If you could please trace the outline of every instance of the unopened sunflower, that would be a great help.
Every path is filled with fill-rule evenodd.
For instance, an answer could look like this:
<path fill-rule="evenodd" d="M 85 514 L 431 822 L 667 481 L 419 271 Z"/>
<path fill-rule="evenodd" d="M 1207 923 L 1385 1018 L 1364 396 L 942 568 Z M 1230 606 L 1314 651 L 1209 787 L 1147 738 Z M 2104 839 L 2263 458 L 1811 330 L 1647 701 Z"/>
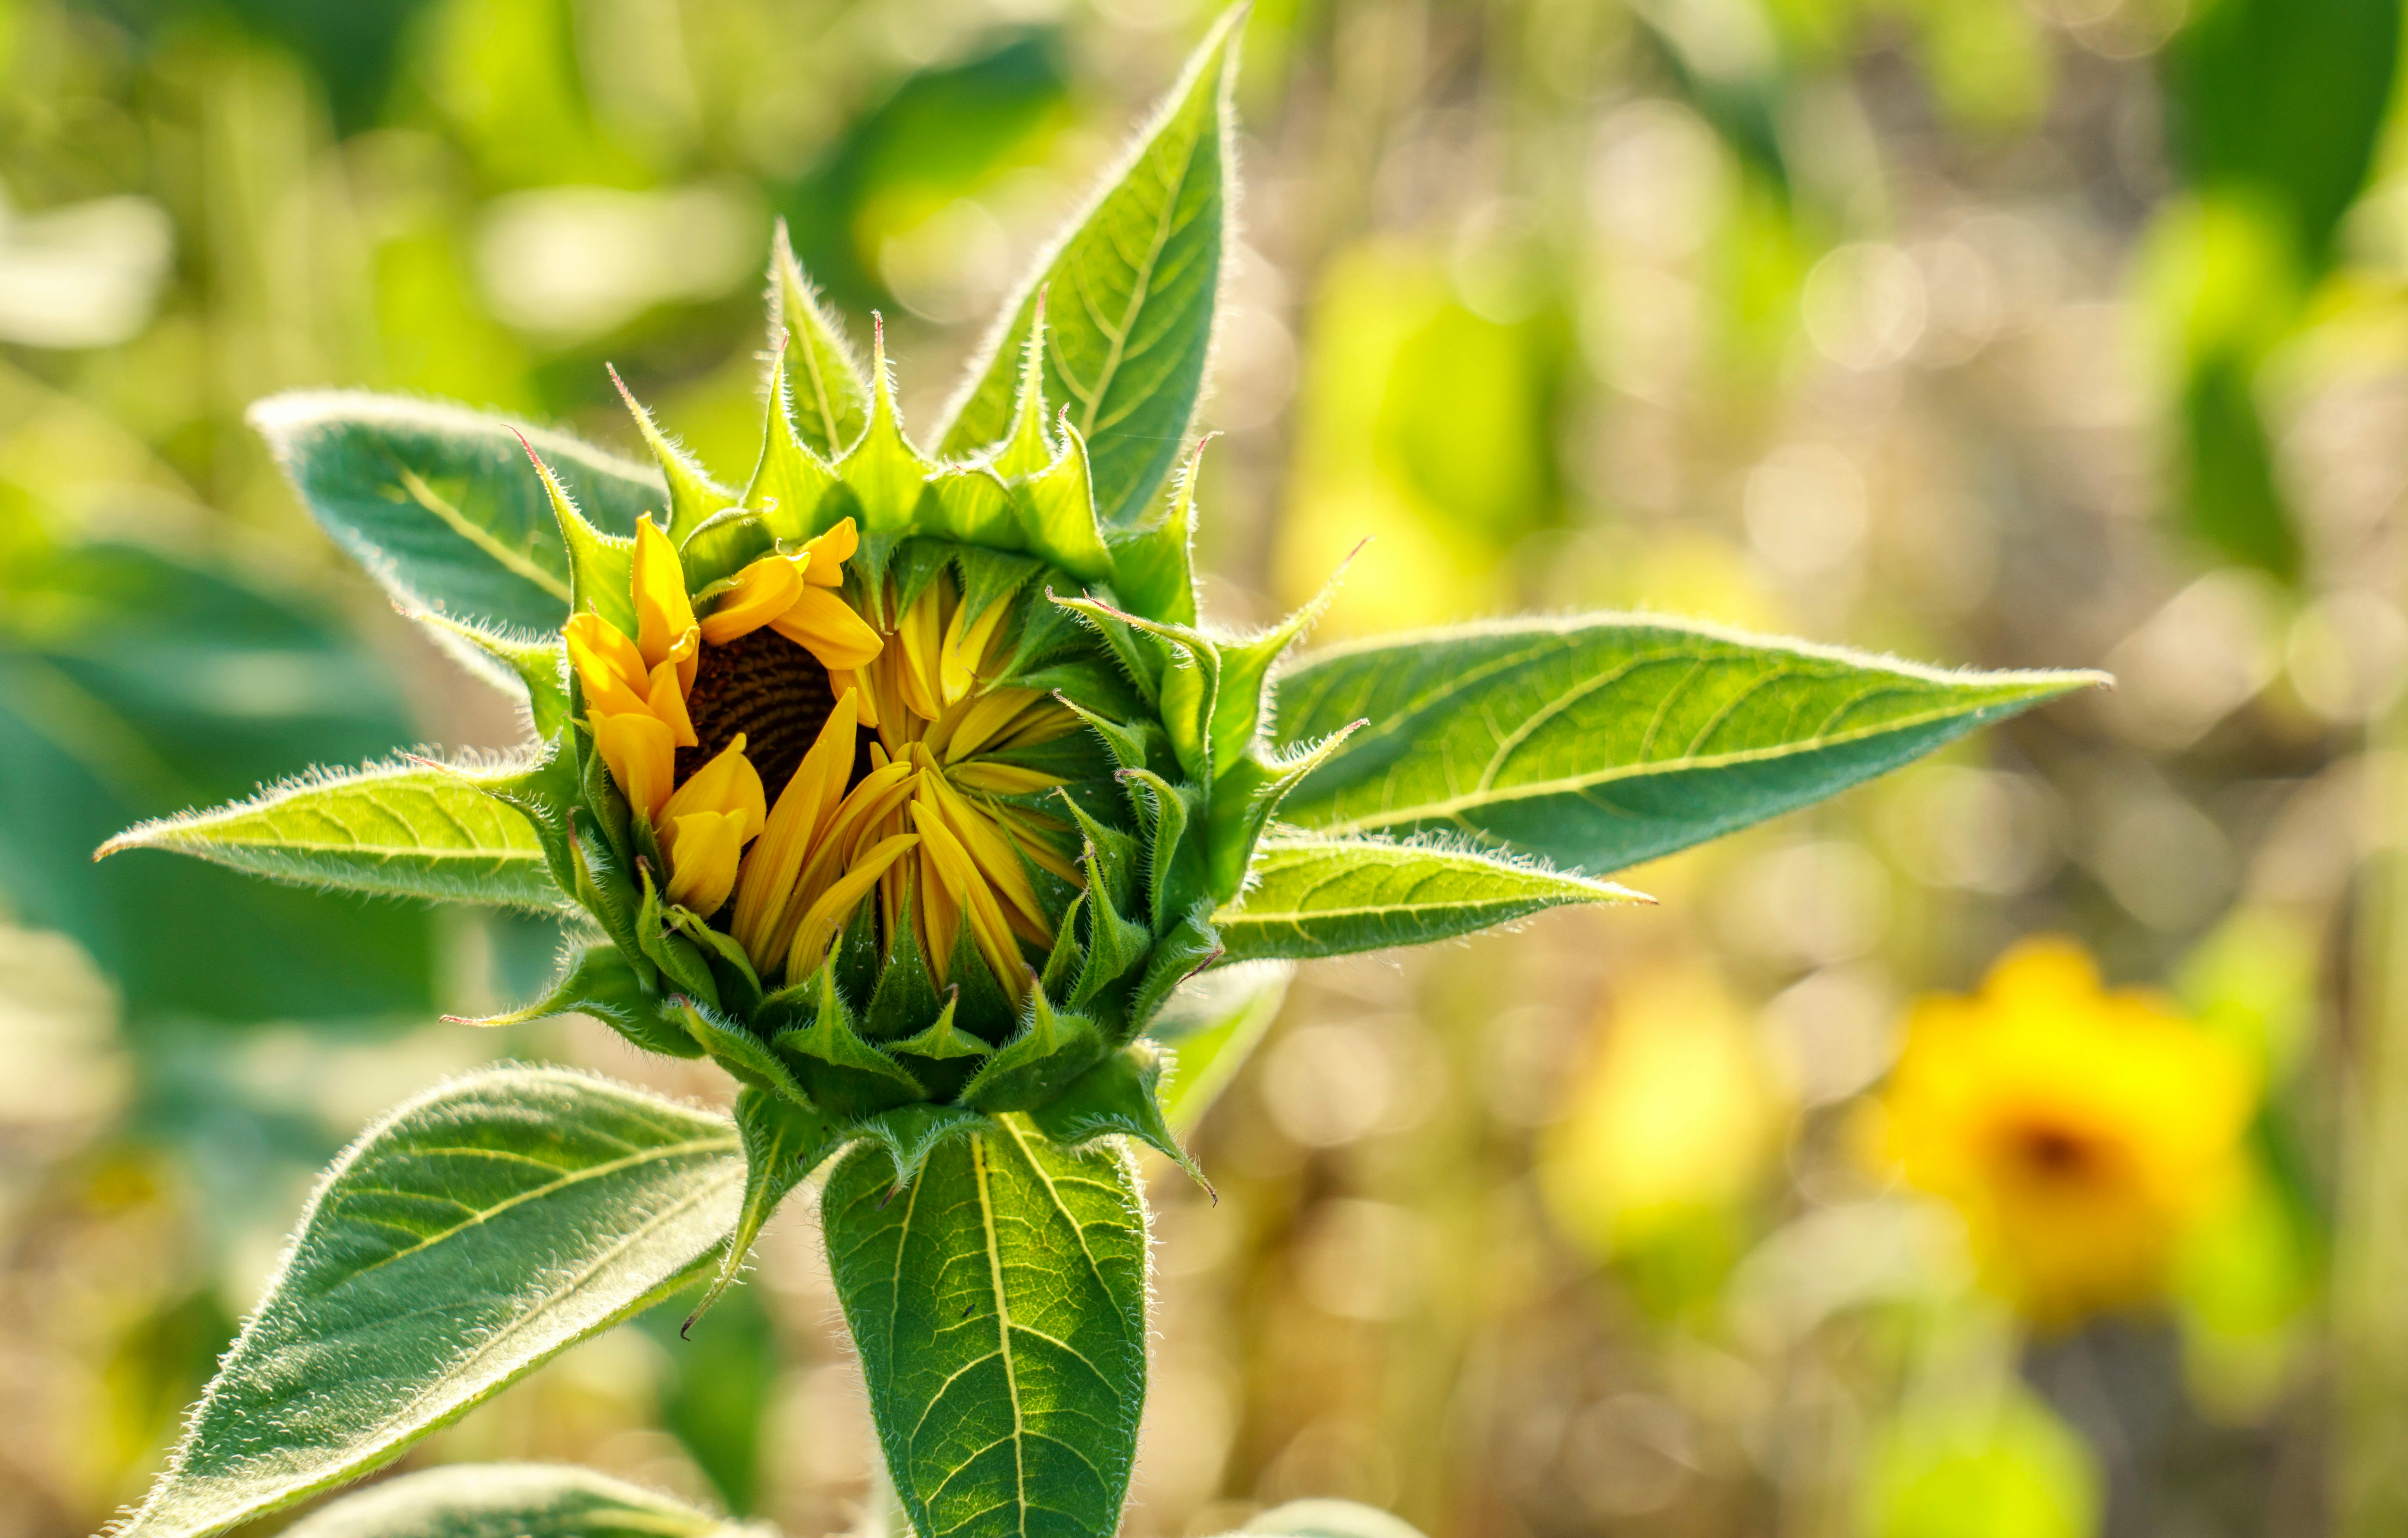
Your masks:
<path fill-rule="evenodd" d="M 1236 645 L 1197 632 L 1188 553 L 1192 462 L 1154 520 L 1107 527 L 1097 514 L 1082 436 L 1044 399 L 1040 304 L 1003 435 L 957 459 L 926 458 L 902 431 L 880 340 L 865 373 L 810 294 L 781 239 L 774 260 L 774 352 L 759 458 L 743 490 L 722 489 L 628 400 L 668 490 L 625 538 L 602 533 L 536 447 L 527 452 L 570 559 L 569 617 L 554 640 L 534 643 L 437 616 L 451 635 L 523 679 L 546 744 L 530 769 L 478 782 L 530 815 L 555 875 L 601 931 L 546 998 L 503 1020 L 582 1010 L 653 1051 L 714 1056 L 744 1082 L 852 1134 L 883 1138 L 904 1173 L 940 1137 L 999 1112 L 1027 1112 L 1070 1137 L 1125 1130 L 1178 1155 L 1152 1097 L 1159 1062 L 1137 1034 L 1173 987 L 1218 953 L 1211 916 L 1243 884 L 1253 845 L 1283 794 L 1316 759 L 1268 755 L 1255 734 L 1270 663 L 1306 617 Z"/>
<path fill-rule="evenodd" d="M 2258 1089 L 2239 1055 L 2146 991 L 2104 989 L 2091 958 L 2070 939 L 2028 940 L 2002 956 L 1974 996 L 1926 998 L 1914 1011 L 1902 1056 L 1881 1103 L 1875 1156 L 1913 1184 L 1947 1200 L 1962 1215 L 1985 1278 L 2038 1323 L 2063 1327 L 2089 1314 L 2140 1305 L 2159 1295 L 2177 1248 L 2198 1221 L 2231 1192 Z"/>

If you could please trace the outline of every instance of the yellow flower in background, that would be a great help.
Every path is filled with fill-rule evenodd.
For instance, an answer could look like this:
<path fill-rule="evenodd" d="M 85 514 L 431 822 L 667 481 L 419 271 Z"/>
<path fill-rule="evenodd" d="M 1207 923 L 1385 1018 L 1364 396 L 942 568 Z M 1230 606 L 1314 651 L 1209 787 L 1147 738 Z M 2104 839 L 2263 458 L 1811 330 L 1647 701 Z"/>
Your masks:
<path fill-rule="evenodd" d="M 1902 1055 L 1881 1103 L 1876 1156 L 1914 1186 L 1950 1201 L 1962 1215 L 1986 1279 L 2038 1324 L 2061 1327 L 2091 1313 L 2134 1306 L 2159 1295 L 2181 1241 L 2239 1185 L 2242 1137 L 2255 1108 L 2258 1088 L 2242 1056 L 2147 991 L 2104 989 L 2092 958 L 2073 941 L 2042 937 L 2019 943 L 1998 961 L 1976 995 L 1927 997 L 1913 1012 Z"/>

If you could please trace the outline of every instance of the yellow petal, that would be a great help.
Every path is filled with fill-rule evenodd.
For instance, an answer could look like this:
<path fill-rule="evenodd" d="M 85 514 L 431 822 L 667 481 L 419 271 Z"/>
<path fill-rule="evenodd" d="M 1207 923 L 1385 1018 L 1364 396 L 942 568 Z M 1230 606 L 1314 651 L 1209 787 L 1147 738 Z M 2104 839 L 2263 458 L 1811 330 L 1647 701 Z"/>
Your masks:
<path fill-rule="evenodd" d="M 955 763 L 975 755 L 1015 729 L 1025 711 L 1046 697 L 1029 690 L 1003 687 L 948 711 L 932 728 L 926 740 L 931 750 L 941 755 L 946 763 Z"/>
<path fill-rule="evenodd" d="M 759 836 L 766 824 L 766 796 L 759 775 L 743 753 L 747 737 L 739 732 L 718 755 L 686 779 L 667 799 L 663 813 L 668 821 L 703 812 L 730 812 L 739 814 L 744 841 Z"/>
<path fill-rule="evenodd" d="M 647 708 L 671 728 L 676 746 L 683 747 L 698 746 L 698 740 L 691 723 L 686 702 L 686 687 L 680 676 L 678 662 L 666 661 L 652 670 L 645 698 Z"/>
<path fill-rule="evenodd" d="M 790 981 L 802 979 L 815 970 L 856 905 L 895 862 L 920 842 L 919 839 L 908 834 L 886 839 L 864 854 L 846 873 L 814 901 L 796 929 L 786 961 L 786 976 Z"/>
<path fill-rule="evenodd" d="M 992 795 L 1019 796 L 1038 794 L 1066 783 L 1063 777 L 1023 767 L 986 761 L 952 766 L 946 771 L 954 783 L 968 789 Z"/>
<path fill-rule="evenodd" d="M 739 812 L 704 811 L 671 817 L 663 837 L 664 851 L 670 867 L 666 894 L 670 900 L 708 917 L 724 905 L 737 878 L 739 855 L 744 840 L 744 820 Z"/>
<path fill-rule="evenodd" d="M 858 691 L 860 715 L 858 726 L 875 730 L 881 724 L 876 711 L 874 691 L 871 687 L 868 668 L 831 670 L 828 675 L 831 694 L 840 697 L 849 690 Z"/>
<path fill-rule="evenodd" d="M 633 597 L 638 624 L 637 642 L 647 670 L 670 658 L 688 630 L 696 626 L 681 563 L 666 534 L 652 525 L 649 513 L 638 520 L 633 565 Z"/>
<path fill-rule="evenodd" d="M 648 712 L 594 713 L 590 717 L 598 751 L 630 806 L 657 826 L 661 813 L 671 797 L 675 768 L 675 744 L 671 727 Z"/>
<path fill-rule="evenodd" d="M 957 609 L 946 630 L 939 662 L 943 703 L 955 704 L 968 694 L 998 627 L 1012 606 L 1009 597 L 993 600 L 971 624 L 964 625 L 965 609 Z"/>
<path fill-rule="evenodd" d="M 878 657 L 883 647 L 878 633 L 832 591 L 805 585 L 790 608 L 769 623 L 781 634 L 808 649 L 825 667 L 833 670 L 862 668 Z"/>
<path fill-rule="evenodd" d="M 858 547 L 858 538 L 853 518 L 848 517 L 805 544 L 804 551 L 809 559 L 803 569 L 804 579 L 814 586 L 838 587 L 843 581 L 842 564 L 854 556 Z"/>
<path fill-rule="evenodd" d="M 899 652 L 895 679 L 902 701 L 914 712 L 927 720 L 936 720 L 940 711 L 939 668 L 942 628 L 942 589 L 948 584 L 933 581 L 900 618 L 894 634 Z"/>
<path fill-rule="evenodd" d="M 1050 939 L 1043 927 L 1043 912 L 1015 852 L 990 817 L 964 798 L 930 763 L 923 762 L 923 804 L 931 803 L 969 857 L 982 880 L 1029 920 L 1038 940 Z"/>
<path fill-rule="evenodd" d="M 858 692 L 846 690 L 769 813 L 762 836 L 746 858 L 738 889 L 733 930 L 740 945 L 762 967 L 771 963 L 770 946 L 798 876 L 843 797 L 854 754 Z"/>
<path fill-rule="evenodd" d="M 999 984 L 1016 995 L 1024 988 L 1026 966 L 992 888 L 980 877 L 975 862 L 927 801 L 920 801 L 911 808 L 913 823 L 922 837 L 924 849 L 933 853 L 949 895 L 957 898 L 976 945 Z"/>
<path fill-rule="evenodd" d="M 805 584 L 800 560 L 774 553 L 752 562 L 737 574 L 734 587 L 721 597 L 716 608 L 700 623 L 701 640 L 710 645 L 723 645 L 765 626 L 791 607 Z"/>
<path fill-rule="evenodd" d="M 607 694 L 612 683 L 639 693 L 648 670 L 636 645 L 609 621 L 590 611 L 574 614 L 563 631 L 569 656 L 589 695 Z"/>

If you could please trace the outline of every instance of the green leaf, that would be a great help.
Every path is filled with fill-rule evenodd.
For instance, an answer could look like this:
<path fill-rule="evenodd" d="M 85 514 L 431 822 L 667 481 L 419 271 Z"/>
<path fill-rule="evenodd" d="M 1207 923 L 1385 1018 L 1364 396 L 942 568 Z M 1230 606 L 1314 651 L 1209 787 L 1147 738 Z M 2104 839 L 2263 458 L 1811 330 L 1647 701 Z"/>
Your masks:
<path fill-rule="evenodd" d="M 581 1468 L 537 1463 L 438 1467 L 403 1475 L 332 1503 L 284 1531 L 287 1538 L 719 1538 L 754 1531 L 651 1491 Z"/>
<path fill-rule="evenodd" d="M 800 442 L 824 462 L 840 457 L 859 438 L 868 420 L 871 393 L 867 380 L 839 324 L 828 312 L 796 260 L 785 221 L 781 218 L 775 228 L 771 284 L 773 329 L 783 331 L 786 382 L 792 391 L 791 422 Z M 773 394 L 770 410 L 777 412 L 781 404 Z"/>
<path fill-rule="evenodd" d="M 1171 1064 L 1157 1093 L 1168 1124 L 1177 1134 L 1192 1131 L 1267 1032 L 1278 1013 L 1296 968 L 1292 962 L 1257 962 L 1208 971 L 1182 984 L 1148 1026 L 1149 1036 L 1171 1048 Z"/>
<path fill-rule="evenodd" d="M 1121 1150 L 1064 1151 L 1009 1120 L 939 1145 L 911 1185 L 896 1194 L 885 1152 L 859 1148 L 829 1178 L 822 1208 L 831 1268 L 865 1371 L 874 1416 L 896 1488 L 916 1531 L 927 1538 L 1095 1538 L 1118 1528 L 1145 1393 L 1145 1220 L 1134 1172 Z"/>
<path fill-rule="evenodd" d="M 746 1161 L 746 1183 L 739 1220 L 729 1243 L 723 1251 L 720 1271 L 687 1318 L 688 1329 L 713 1306 L 738 1276 L 762 1229 L 784 1198 L 848 1139 L 849 1134 L 830 1117 L 814 1109 L 797 1106 L 783 1097 L 749 1085 L 738 1092 L 734 1111 Z"/>
<path fill-rule="evenodd" d="M 558 630 L 568 615 L 569 565 L 544 490 L 527 464 L 520 435 L 551 467 L 589 519 L 606 533 L 627 536 L 643 510 L 663 509 L 667 493 L 657 473 L 565 435 L 453 406 L 356 392 L 312 392 L 276 395 L 253 404 L 249 415 L 319 524 L 409 611 L 427 611 L 537 632 Z"/>
<path fill-rule="evenodd" d="M 225 1023 L 422 1015 L 435 1004 L 432 916 L 423 906 L 301 890 L 195 860 L 140 857 L 93 862 L 94 847 L 140 820 L 229 800 L 310 762 L 358 762 L 403 748 L 420 737 L 382 667 L 340 627 L 223 563 L 198 564 L 132 545 L 72 545 L 0 563 L 0 894 L 16 924 L 70 934 L 110 976 L 131 1024 L 201 1019 Z"/>
<path fill-rule="evenodd" d="M 1137 149 L 1008 312 L 939 438 L 944 457 L 965 460 L 1002 439 L 1010 430 L 1022 345 L 1035 326 L 1040 293 L 1046 299 L 1045 396 L 1088 441 L 1096 514 L 1108 529 L 1141 516 L 1181 454 L 1200 395 L 1227 237 L 1228 100 L 1241 7 L 1233 7 L 1206 37 Z"/>
<path fill-rule="evenodd" d="M 574 906 L 553 882 L 535 828 L 523 812 L 487 795 L 463 774 L 437 767 L 404 763 L 315 773 L 233 805 L 145 822 L 112 838 L 97 851 L 103 856 L 135 849 L 171 850 L 280 880 L 399 897 L 505 905 L 542 911 Z"/>
<path fill-rule="evenodd" d="M 197 1538 L 283 1506 L 375 1468 L 556 1353 L 689 1283 L 706 1267 L 737 1223 L 745 1169 L 736 1131 L 724 1119 L 569 1071 L 504 1068 L 464 1078 L 408 1101 L 369 1129 L 332 1168 L 302 1215 L 296 1241 L 191 1419 L 167 1471 L 117 1538 Z"/>
<path fill-rule="evenodd" d="M 1301 745 L 1366 717 L 1369 724 L 1286 797 L 1281 817 L 1315 833 L 1355 838 L 1458 832 L 1591 873 L 1619 870 L 1811 803 L 1899 766 L 1970 731 L 2106 678 L 2091 672 L 1948 672 L 1844 651 L 1628 616 L 1520 620 L 1392 637 L 1314 654 L 1280 681 L 1275 735 L 1283 746 Z"/>
<path fill-rule="evenodd" d="M 1549 908 L 1581 903 L 1647 901 L 1643 896 L 1617 884 L 1522 866 L 1469 851 L 1349 840 L 1269 842 L 1259 849 L 1254 866 L 1254 881 L 1237 904 L 1222 909 L 1212 919 L 1230 960 L 1306 959 L 1431 942 L 1516 921 Z"/>

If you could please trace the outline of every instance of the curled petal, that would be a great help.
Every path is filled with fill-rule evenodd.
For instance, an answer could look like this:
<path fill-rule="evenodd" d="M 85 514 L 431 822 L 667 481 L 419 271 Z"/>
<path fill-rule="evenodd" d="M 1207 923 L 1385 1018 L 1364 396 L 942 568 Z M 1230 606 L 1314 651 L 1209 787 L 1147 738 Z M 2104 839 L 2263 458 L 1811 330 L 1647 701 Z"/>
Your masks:
<path fill-rule="evenodd" d="M 883 646 L 878 633 L 832 591 L 806 585 L 791 608 L 769 623 L 780 634 L 808 649 L 827 668 L 836 671 L 862 668 L 879 656 Z"/>
<path fill-rule="evenodd" d="M 613 684 L 640 694 L 648 670 L 636 645 L 609 621 L 591 611 L 575 614 L 565 626 L 564 637 L 568 654 L 589 696 L 608 694 Z"/>
<path fill-rule="evenodd" d="M 723 645 L 765 626 L 790 609 L 804 588 L 804 559 L 772 554 L 752 562 L 737 574 L 734 587 L 724 596 L 710 614 L 700 622 L 701 639 L 710 645 Z"/>
<path fill-rule="evenodd" d="M 813 586 L 838 587 L 843 580 L 842 564 L 852 558 L 858 549 L 858 537 L 853 518 L 847 517 L 819 536 L 808 541 L 803 548 L 808 560 L 801 569 L 804 579 Z"/>
<path fill-rule="evenodd" d="M 638 624 L 637 642 L 647 670 L 673 657 L 687 631 L 696 626 L 681 565 L 666 534 L 652 525 L 649 513 L 638 523 L 633 567 L 633 597 Z"/>
<path fill-rule="evenodd" d="M 598 752 L 631 807 L 657 826 L 663 811 L 670 799 L 674 781 L 676 746 L 671 727 L 647 711 L 620 713 L 593 712 L 590 717 Z"/>
<path fill-rule="evenodd" d="M 744 755 L 745 735 L 739 732 L 718 755 L 686 779 L 667 799 L 663 813 L 669 821 L 704 812 L 724 812 L 738 815 L 745 841 L 758 836 L 766 825 L 766 795 L 758 772 Z"/>
<path fill-rule="evenodd" d="M 686 683 L 681 676 L 679 662 L 671 659 L 652 669 L 645 697 L 646 707 L 671 728 L 675 743 L 681 747 L 698 746 L 698 740 L 692 726 L 686 701 Z"/>
<path fill-rule="evenodd" d="M 699 914 L 710 915 L 724 905 L 737 879 L 740 851 L 746 837 L 741 812 L 706 811 L 671 816 L 663 834 L 664 851 L 670 868 L 666 890 L 667 898 Z"/>

